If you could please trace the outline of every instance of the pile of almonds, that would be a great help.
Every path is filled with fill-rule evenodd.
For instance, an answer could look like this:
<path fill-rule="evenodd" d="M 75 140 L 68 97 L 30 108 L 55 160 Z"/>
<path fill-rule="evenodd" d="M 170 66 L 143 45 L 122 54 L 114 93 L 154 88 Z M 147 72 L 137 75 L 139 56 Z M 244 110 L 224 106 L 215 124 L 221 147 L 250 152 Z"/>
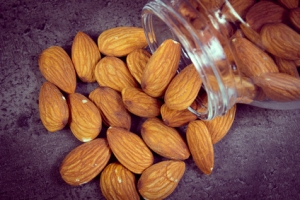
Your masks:
<path fill-rule="evenodd" d="M 39 98 L 40 117 L 45 128 L 51 133 L 62 129 L 68 124 L 72 133 L 76 138 L 84 143 L 73 150 L 67 155 L 61 164 L 60 171 L 61 176 L 66 183 L 76 186 L 89 182 L 100 174 L 100 187 L 105 199 L 140 199 L 140 195 L 146 199 L 160 199 L 165 198 L 173 192 L 185 172 L 185 161 L 191 155 L 196 164 L 204 174 L 211 174 L 214 164 L 214 154 L 213 145 L 224 137 L 232 125 L 236 110 L 236 105 L 225 115 L 210 121 L 201 121 L 188 110 L 189 105 L 196 110 L 202 108 L 196 100 L 202 84 L 200 77 L 192 64 L 187 66 L 181 71 L 177 73 L 180 58 L 181 46 L 178 42 L 166 39 L 152 55 L 144 49 L 147 45 L 143 29 L 134 27 L 117 27 L 102 32 L 98 38 L 98 45 L 86 34 L 79 31 L 73 40 L 71 58 L 61 47 L 53 46 L 44 50 L 39 57 L 39 69 L 47 81 L 41 86 Z M 91 92 L 88 96 L 75 92 L 78 76 L 78 81 L 89 83 L 97 81 L 99 86 Z M 142 124 L 140 133 L 134 133 L 130 131 L 132 125 L 131 120 L 133 115 L 141 118 Z M 103 127 L 107 127 L 106 136 L 102 137 L 98 135 Z M 162 157 L 161 161 L 154 162 L 154 154 Z M 180 131 L 178 127 L 185 127 L 186 131 L 185 137 Z M 111 161 L 112 153 L 117 161 Z"/>
<path fill-rule="evenodd" d="M 206 93 L 201 90 L 202 82 L 192 63 L 179 72 L 177 71 L 181 52 L 181 45 L 176 41 L 169 39 L 163 42 L 153 54 L 145 50 L 147 43 L 143 29 L 135 27 L 117 27 L 104 31 L 99 35 L 97 45 L 86 33 L 78 32 L 73 41 L 71 57 L 60 46 L 52 46 L 44 50 L 39 57 L 39 69 L 47 81 L 41 86 L 39 98 L 40 117 L 45 128 L 50 132 L 56 132 L 68 125 L 74 136 L 83 143 L 70 152 L 61 163 L 60 172 L 62 179 L 70 185 L 77 186 L 89 182 L 100 174 L 100 190 L 106 199 L 143 199 L 164 199 L 174 191 L 185 171 L 185 160 L 191 157 L 202 173 L 211 175 L 214 165 L 214 150 L 213 145 L 220 141 L 228 132 L 234 120 L 236 109 L 236 104 L 224 115 L 209 121 L 199 120 L 188 108 L 201 112 L 207 103 Z M 300 9 L 297 1 L 287 0 L 270 1 L 238 0 L 228 0 L 249 27 L 242 23 L 233 35 L 229 46 L 223 46 L 229 61 L 236 62 L 242 74 L 242 85 L 236 85 L 237 89 L 248 95 L 239 101 L 248 104 L 254 99 L 271 99 L 277 101 L 291 101 L 300 99 L 300 80 L 297 68 L 300 64 L 300 37 L 298 33 L 300 29 Z M 96 82 L 100 85 L 87 96 L 76 92 L 77 80 L 86 83 Z M 133 116 L 140 117 L 142 122 L 141 130 L 137 133 L 131 132 Z M 220 7 L 220 1 L 200 1 L 207 6 Z M 181 14 L 194 21 L 192 11 L 183 9 Z M 106 135 L 102 137 L 98 135 L 105 125 L 107 128 Z M 155 162 L 154 155 L 160 155 L 162 161 Z M 229 13 L 225 16 L 232 21 L 237 20 Z M 197 9 L 197 0 L 188 0 Z M 186 131 L 183 135 L 178 129 Z M 112 155 L 118 161 L 112 161 Z"/>

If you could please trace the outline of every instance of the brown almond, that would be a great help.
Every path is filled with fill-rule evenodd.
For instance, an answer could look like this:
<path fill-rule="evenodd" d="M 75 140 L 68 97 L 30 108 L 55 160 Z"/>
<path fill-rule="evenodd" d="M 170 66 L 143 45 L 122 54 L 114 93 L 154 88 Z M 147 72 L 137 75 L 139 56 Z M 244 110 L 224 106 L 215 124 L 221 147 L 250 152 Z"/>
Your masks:
<path fill-rule="evenodd" d="M 108 56 L 122 57 L 127 55 L 134 50 L 146 47 L 148 43 L 147 42 L 144 32 L 144 28 L 132 27 L 128 27 L 124 26 L 126 27 L 117 27 L 106 30 L 101 33 L 98 38 L 98 45 L 100 52 Z"/>
<path fill-rule="evenodd" d="M 162 120 L 167 126 L 172 127 L 179 127 L 187 125 L 189 122 L 197 119 L 197 116 L 192 112 L 188 108 L 184 110 L 175 110 L 171 109 L 165 104 L 164 103 L 161 107 L 160 111 L 162 119 Z M 197 106 L 197 103 L 195 102 L 194 101 L 190 107 L 195 110 L 196 110 Z"/>
<path fill-rule="evenodd" d="M 102 126 L 102 119 L 99 111 L 95 104 L 93 102 L 83 95 L 78 93 L 73 93 L 68 96 L 68 103 L 70 111 L 70 116 L 69 125 L 72 132 L 77 139 L 83 142 L 87 142 L 96 138 L 99 134 L 101 130 Z"/>
<path fill-rule="evenodd" d="M 129 130 L 131 126 L 131 117 L 124 104 L 122 100 L 122 97 L 120 93 L 108 87 L 104 87 L 100 86 L 93 90 L 89 95 L 89 97 L 95 104 L 99 109 L 103 120 L 106 124 L 108 126 L 112 126 L 121 127 L 126 129 Z"/>
<path fill-rule="evenodd" d="M 296 64 L 293 60 L 287 60 L 282 58 L 276 57 L 275 56 L 275 61 L 278 67 L 279 71 L 279 72 L 288 74 L 295 77 L 299 78 L 299 75 Z"/>
<path fill-rule="evenodd" d="M 242 23 L 241 22 L 240 27 L 243 33 L 246 37 L 248 39 L 252 42 L 259 47 L 263 49 L 263 45 L 262 43 L 260 34 L 254 30 L 249 26 L 250 25 L 246 23 Z"/>
<path fill-rule="evenodd" d="M 202 84 L 202 81 L 198 72 L 194 66 L 195 65 L 191 64 L 187 66 L 181 71 L 173 78 L 168 86 L 164 96 L 164 100 L 166 105 L 170 108 L 176 110 L 182 110 L 186 109 L 192 104 L 199 92 Z"/>
<path fill-rule="evenodd" d="M 300 35 L 295 31 L 288 26 L 282 23 L 274 23 L 272 24 L 268 24 L 263 27 L 261 31 L 262 42 L 267 51 L 276 56 L 282 58 L 289 60 L 295 60 L 300 59 Z"/>
<path fill-rule="evenodd" d="M 238 99 L 237 97 L 237 102 L 239 103 L 243 103 L 248 104 L 252 103 L 259 93 L 259 88 L 254 84 L 250 78 L 243 76 L 234 76 L 236 88 Z"/>
<path fill-rule="evenodd" d="M 98 62 L 101 58 L 101 55 L 98 48 L 96 44 L 92 39 L 92 38 L 85 33 L 81 31 L 79 31 L 76 35 L 73 41 L 71 52 L 72 60 L 77 74 L 79 78 L 82 82 L 95 82 L 96 80 L 94 73 L 95 67 Z"/>
<path fill-rule="evenodd" d="M 203 121 L 197 120 L 190 122 L 187 127 L 186 134 L 188 146 L 190 150 L 193 159 L 198 168 L 205 174 L 209 175 L 213 171 L 214 163 L 214 151 L 211 136 L 206 126 Z"/>
<path fill-rule="evenodd" d="M 171 80 L 175 75 L 179 64 L 181 52 L 181 45 L 177 42 L 173 40 L 169 39 L 161 44 L 156 50 L 150 58 L 143 72 L 141 82 L 141 86 L 144 92 L 153 97 L 162 97 L 168 85 Z"/>
<path fill-rule="evenodd" d="M 289 14 L 289 18 L 293 26 L 298 32 L 299 34 L 300 30 L 300 7 L 298 8 L 297 8 L 290 10 Z"/>
<path fill-rule="evenodd" d="M 138 181 L 137 186 L 139 192 L 144 199 L 164 199 L 168 197 L 175 190 L 185 171 L 185 163 L 182 161 L 166 160 L 168 161 L 162 161 L 155 164 L 146 169 L 142 174 Z"/>
<path fill-rule="evenodd" d="M 58 46 L 52 46 L 42 51 L 40 55 L 38 60 L 39 68 L 42 74 L 45 78 L 47 80 L 52 83 L 65 92 L 71 94 L 69 93 L 74 93 L 76 88 L 76 75 L 74 67 L 71 59 L 64 49 Z"/>
<path fill-rule="evenodd" d="M 95 76 L 97 81 L 100 86 L 106 86 L 111 88 L 117 91 L 121 92 L 123 88 L 128 87 L 138 87 L 138 84 L 133 77 L 127 67 L 125 62 L 120 59 L 116 57 L 113 57 L 107 56 L 103 58 L 97 63 L 95 70 Z"/>
<path fill-rule="evenodd" d="M 111 149 L 113 153 L 119 162 L 132 172 L 137 174 L 141 174 L 144 170 L 153 164 L 154 159 L 153 154 L 141 138 L 137 135 L 123 128 L 115 127 L 109 127 L 107 131 L 107 138 Z"/>
<path fill-rule="evenodd" d="M 286 8 L 288 9 L 292 9 L 297 8 L 299 4 L 299 0 L 278 0 L 278 2 Z"/>
<path fill-rule="evenodd" d="M 60 167 L 60 172 L 61 176 L 65 182 L 71 185 L 76 186 L 84 184 L 90 181 L 100 174 L 102 170 L 108 162 L 111 156 L 111 152 L 106 139 L 102 138 L 98 138 L 94 140 L 83 144 L 78 146 L 70 152 L 68 154 L 64 159 Z"/>
<path fill-rule="evenodd" d="M 233 21 L 240 21 L 240 19 L 236 17 L 237 15 L 233 14 L 234 12 L 235 11 L 238 16 L 244 19 L 248 11 L 256 2 L 255 0 L 242 0 L 244 1 L 238 0 L 229 0 L 230 6 L 232 7 L 227 6 L 229 5 L 225 3 L 225 4 L 222 9 L 222 13 L 224 14 L 226 19 Z M 231 9 L 231 7 L 235 10 L 233 12 Z"/>
<path fill-rule="evenodd" d="M 284 73 L 268 73 L 264 74 L 260 77 L 254 77 L 254 83 L 263 89 L 268 98 L 275 101 L 284 102 L 300 100 L 300 79 Z"/>
<path fill-rule="evenodd" d="M 235 105 L 227 111 L 227 113 L 222 116 L 215 117 L 214 119 L 206 121 L 203 121 L 203 122 L 206 126 L 208 130 L 211 135 L 211 139 L 213 144 L 215 144 L 225 137 L 229 131 L 234 121 L 235 117 L 236 109 L 236 105 Z"/>
<path fill-rule="evenodd" d="M 101 174 L 100 179 L 100 188 L 103 196 L 108 200 L 140 200 L 140 197 L 137 191 L 136 184 L 136 179 L 135 175 L 121 164 L 119 163 L 113 162 L 115 163 L 111 163 L 104 168 Z"/>
<path fill-rule="evenodd" d="M 163 123 L 160 119 L 156 118 L 148 118 L 142 125 L 141 130 L 141 134 L 144 141 L 148 147 L 159 155 L 166 158 L 170 159 L 179 160 L 183 160 L 187 159 L 190 155 L 189 150 L 185 142 L 179 133 L 175 128 L 169 127 Z"/>
<path fill-rule="evenodd" d="M 271 57 L 265 52 L 261 49 L 245 38 L 236 38 L 232 40 L 232 44 L 236 57 L 237 60 L 238 58 L 238 66 L 243 73 L 247 76 L 250 77 L 255 76 L 259 76 L 262 74 L 269 72 L 278 72 L 278 70 L 277 66 Z"/>
<path fill-rule="evenodd" d="M 272 1 L 260 1 L 254 5 L 250 8 L 246 15 L 246 21 L 250 26 L 252 29 L 259 33 L 261 29 L 265 24 L 272 23 L 283 22 L 287 21 L 288 12 L 286 9 Z"/>
<path fill-rule="evenodd" d="M 132 87 L 127 87 L 122 90 L 122 99 L 125 106 L 128 110 L 130 112 L 135 115 L 142 117 L 155 117 L 159 115 L 160 115 L 160 108 L 162 104 L 162 101 L 157 98 L 152 97 L 142 91 L 141 89 Z"/>
<path fill-rule="evenodd" d="M 136 49 L 127 55 L 126 60 L 127 65 L 129 70 L 132 75 L 137 81 L 139 83 L 141 83 L 142 74 L 145 68 L 145 67 L 149 60 L 151 56 L 151 55 L 147 50 L 143 49 Z"/>
<path fill-rule="evenodd" d="M 47 81 L 48 82 L 44 82 L 40 89 L 39 96 L 39 112 L 41 120 L 45 128 L 50 132 L 54 132 L 60 130 L 65 127 L 65 126 L 68 122 L 69 116 L 69 109 L 65 97 L 55 85 Z"/>

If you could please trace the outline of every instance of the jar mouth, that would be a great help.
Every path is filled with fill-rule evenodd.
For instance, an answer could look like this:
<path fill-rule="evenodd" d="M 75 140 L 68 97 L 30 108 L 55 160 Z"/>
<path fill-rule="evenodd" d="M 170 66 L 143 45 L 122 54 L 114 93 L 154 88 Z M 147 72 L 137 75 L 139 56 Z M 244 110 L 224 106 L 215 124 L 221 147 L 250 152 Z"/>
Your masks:
<path fill-rule="evenodd" d="M 181 0 L 175 0 L 171 1 L 163 0 L 154 0 L 147 3 L 142 10 L 142 26 L 143 26 L 150 50 L 153 53 L 164 40 L 171 39 L 178 41 L 182 46 L 181 60 L 179 65 L 178 72 L 190 63 L 193 63 L 201 77 L 203 84 L 201 91 L 205 90 L 207 97 L 207 105 L 203 105 L 201 111 L 196 111 L 190 107 L 189 110 L 199 118 L 205 120 L 210 120 L 227 112 L 234 103 L 236 98 L 235 87 L 234 83 L 230 83 L 231 87 L 228 87 L 228 83 L 224 84 L 224 80 L 223 73 L 215 66 L 214 59 L 216 57 L 221 58 L 226 62 L 226 57 L 218 39 L 212 37 L 209 44 L 203 44 L 199 38 L 199 33 L 194 28 L 181 14 L 177 12 L 179 6 L 183 4 L 186 6 L 190 6 L 190 9 L 195 9 L 185 1 Z M 229 67 L 225 70 L 227 75 L 232 75 Z M 200 14 L 198 17 L 201 18 Z"/>

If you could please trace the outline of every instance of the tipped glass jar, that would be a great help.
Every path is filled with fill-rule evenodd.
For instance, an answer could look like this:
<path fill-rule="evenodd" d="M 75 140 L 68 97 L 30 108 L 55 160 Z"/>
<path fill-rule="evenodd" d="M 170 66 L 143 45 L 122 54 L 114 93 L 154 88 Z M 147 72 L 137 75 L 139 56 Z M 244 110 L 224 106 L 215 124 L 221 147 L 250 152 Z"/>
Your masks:
<path fill-rule="evenodd" d="M 179 42 L 182 46 L 181 59 L 178 72 L 192 63 L 200 74 L 203 84 L 196 100 L 202 107 L 201 109 L 188 108 L 202 119 L 208 120 L 226 113 L 235 103 L 243 103 L 270 109 L 300 109 L 300 80 L 297 66 L 300 66 L 300 35 L 296 32 L 300 30 L 299 18 L 300 8 L 296 5 L 284 5 L 274 1 L 236 0 L 229 1 L 225 0 L 210 1 L 206 0 L 151 0 L 144 7 L 142 13 L 142 23 L 151 51 L 154 52 L 162 42 L 168 39 L 172 39 Z"/>

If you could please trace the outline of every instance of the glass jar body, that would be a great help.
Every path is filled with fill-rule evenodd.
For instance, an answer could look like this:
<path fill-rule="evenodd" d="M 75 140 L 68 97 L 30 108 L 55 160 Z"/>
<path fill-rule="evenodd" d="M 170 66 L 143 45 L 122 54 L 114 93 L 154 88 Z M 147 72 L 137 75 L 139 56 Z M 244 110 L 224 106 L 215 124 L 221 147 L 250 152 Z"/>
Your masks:
<path fill-rule="evenodd" d="M 232 1 L 221 0 L 217 1 L 193 0 L 151 0 L 144 6 L 142 14 L 142 22 L 151 52 L 155 51 L 164 40 L 171 39 L 178 41 L 182 47 L 181 60 L 178 68 L 178 72 L 191 63 L 195 66 L 202 80 L 203 85 L 196 99 L 201 108 L 196 110 L 189 108 L 200 118 L 208 120 L 224 114 L 236 103 L 243 103 L 271 109 L 300 109 L 300 80 L 297 68 L 300 58 L 300 53 L 292 53 L 296 56 L 291 56 L 287 54 L 274 51 L 278 43 L 274 38 L 282 39 L 284 43 L 294 44 L 290 51 L 300 51 L 300 38 L 295 27 L 290 26 L 284 21 L 287 13 L 283 13 L 281 19 L 257 20 L 262 18 L 254 14 L 267 5 L 260 5 L 253 0 L 244 1 L 240 0 Z M 267 1 L 271 9 L 288 10 L 280 5 L 272 2 Z M 284 38 L 286 32 L 296 39 L 299 37 L 297 44 L 290 41 L 290 37 Z M 281 30 L 279 38 L 272 35 L 276 29 Z"/>

